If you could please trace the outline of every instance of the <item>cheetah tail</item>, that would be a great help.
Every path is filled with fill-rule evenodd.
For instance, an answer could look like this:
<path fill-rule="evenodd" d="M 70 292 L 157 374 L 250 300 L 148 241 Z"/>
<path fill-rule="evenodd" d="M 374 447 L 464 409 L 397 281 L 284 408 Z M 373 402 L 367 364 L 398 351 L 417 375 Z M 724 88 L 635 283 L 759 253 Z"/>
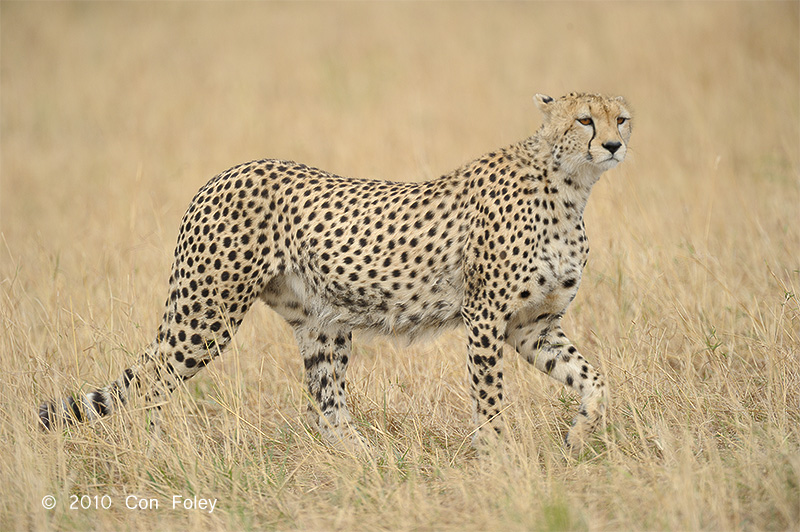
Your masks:
<path fill-rule="evenodd" d="M 133 368 L 128 368 L 121 377 L 106 387 L 100 388 L 85 394 L 80 394 L 76 396 L 69 395 L 60 401 L 56 400 L 43 403 L 39 408 L 39 423 L 41 428 L 46 431 L 100 418 L 109 415 L 127 402 L 131 386 L 139 383 Z"/>

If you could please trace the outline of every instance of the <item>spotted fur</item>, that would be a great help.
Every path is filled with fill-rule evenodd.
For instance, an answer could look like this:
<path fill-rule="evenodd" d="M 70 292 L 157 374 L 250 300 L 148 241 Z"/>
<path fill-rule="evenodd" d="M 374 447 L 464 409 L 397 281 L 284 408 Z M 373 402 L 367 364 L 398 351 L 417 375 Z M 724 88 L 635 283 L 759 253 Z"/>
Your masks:
<path fill-rule="evenodd" d="M 542 126 L 531 138 L 485 155 L 440 178 L 428 182 L 408 183 L 344 178 L 294 162 L 263 159 L 239 165 L 211 179 L 194 197 L 181 223 L 164 316 L 154 341 L 117 381 L 82 396 L 44 404 L 40 409 L 40 423 L 46 428 L 107 415 L 129 401 L 134 392 L 154 404 L 224 351 L 248 310 L 260 299 L 286 319 L 293 329 L 303 360 L 316 428 L 330 441 L 359 442 L 345 400 L 345 375 L 351 355 L 352 330 L 370 330 L 411 340 L 463 324 L 467 335 L 468 371 L 478 443 L 501 433 L 504 343 L 516 349 L 525 360 L 578 393 L 583 400 L 566 442 L 577 448 L 603 417 L 607 401 L 606 381 L 564 335 L 559 322 L 577 292 L 589 249 L 582 216 L 592 187 L 602 173 L 625 159 L 632 119 L 623 99 L 573 93 L 558 99 L 537 95 L 535 99 L 545 118 Z"/>

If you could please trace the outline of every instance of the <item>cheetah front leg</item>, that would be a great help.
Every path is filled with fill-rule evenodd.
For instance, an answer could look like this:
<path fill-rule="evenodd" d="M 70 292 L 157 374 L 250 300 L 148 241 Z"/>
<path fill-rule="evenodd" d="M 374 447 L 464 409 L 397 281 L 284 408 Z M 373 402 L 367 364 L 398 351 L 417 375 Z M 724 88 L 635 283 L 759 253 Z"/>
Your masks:
<path fill-rule="evenodd" d="M 530 363 L 543 372 L 574 390 L 581 396 L 582 401 L 577 415 L 565 440 L 568 447 L 574 452 L 580 451 L 589 436 L 603 420 L 608 402 L 608 393 L 604 376 L 589 363 L 585 359 L 569 341 L 560 326 L 560 316 L 548 321 L 541 321 L 517 327 L 509 331 L 508 342 Z"/>
<path fill-rule="evenodd" d="M 341 445 L 352 450 L 363 450 L 367 443 L 354 427 L 346 402 L 345 381 L 347 366 L 351 353 L 352 332 L 345 330 L 328 329 L 307 324 L 295 329 L 295 335 L 304 361 L 307 388 L 313 403 L 309 404 L 311 423 L 330 444 Z"/>
<path fill-rule="evenodd" d="M 461 311 L 467 333 L 468 345 L 468 375 L 473 406 L 473 415 L 477 428 L 472 441 L 473 447 L 480 448 L 498 438 L 502 433 L 500 414 L 502 410 L 503 392 L 503 332 L 491 313 L 477 310 L 479 306 L 467 306 Z"/>

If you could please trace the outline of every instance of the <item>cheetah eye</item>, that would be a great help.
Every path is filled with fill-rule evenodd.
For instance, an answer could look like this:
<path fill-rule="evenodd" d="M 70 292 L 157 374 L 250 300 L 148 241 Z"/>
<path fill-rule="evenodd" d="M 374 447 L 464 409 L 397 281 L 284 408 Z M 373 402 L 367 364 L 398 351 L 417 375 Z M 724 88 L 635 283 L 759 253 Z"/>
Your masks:
<path fill-rule="evenodd" d="M 628 120 L 629 120 L 627 117 L 619 116 L 616 121 L 618 125 L 622 125 L 624 123 Z"/>
<path fill-rule="evenodd" d="M 577 121 L 581 124 L 585 126 L 588 126 L 593 124 L 592 118 L 588 117 L 584 117 L 582 118 L 578 118 Z"/>

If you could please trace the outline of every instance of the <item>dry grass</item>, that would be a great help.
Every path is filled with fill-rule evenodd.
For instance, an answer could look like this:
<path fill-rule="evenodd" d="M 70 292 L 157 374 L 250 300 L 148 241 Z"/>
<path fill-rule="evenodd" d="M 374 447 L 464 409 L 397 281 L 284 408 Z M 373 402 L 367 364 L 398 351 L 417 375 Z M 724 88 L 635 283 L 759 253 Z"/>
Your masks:
<path fill-rule="evenodd" d="M 800 61 L 798 3 L 610 4 L 52 4 L 3 2 L 0 6 L 0 131 L 2 142 L 0 217 L 0 438 L 6 451 L 0 463 L 0 530 L 44 529 L 416 529 L 559 530 L 563 529 L 798 530 L 800 524 Z M 583 284 L 565 324 L 573 339 L 608 375 L 614 397 L 608 425 L 591 451 L 578 461 L 565 460 L 559 440 L 575 410 L 576 399 L 514 357 L 507 357 L 510 437 L 491 457 L 475 458 L 464 447 L 470 428 L 462 332 L 456 331 L 430 344 L 400 348 L 386 339 L 358 343 L 352 367 L 352 409 L 381 456 L 369 462 L 328 450 L 298 421 L 304 406 L 301 362 L 287 326 L 267 308 L 257 308 L 246 320 L 230 352 L 178 393 L 167 409 L 169 429 L 159 443 L 149 438 L 139 409 L 61 434 L 43 435 L 34 428 L 36 403 L 61 391 L 104 383 L 118 375 L 136 351 L 152 339 L 161 311 L 178 221 L 195 190 L 214 174 L 244 160 L 266 156 L 297 159 L 344 175 L 426 179 L 535 131 L 539 119 L 530 98 L 535 91 L 556 95 L 575 89 L 625 94 L 637 112 L 631 158 L 599 182 L 586 214 L 592 252 Z M 213 514 L 169 509 L 173 494 L 219 499 Z M 110 510 L 69 510 L 69 495 L 109 496 Z M 159 511 L 126 510 L 126 495 L 160 499 Z M 58 497 L 57 508 L 46 512 L 40 503 L 47 493 Z"/>

